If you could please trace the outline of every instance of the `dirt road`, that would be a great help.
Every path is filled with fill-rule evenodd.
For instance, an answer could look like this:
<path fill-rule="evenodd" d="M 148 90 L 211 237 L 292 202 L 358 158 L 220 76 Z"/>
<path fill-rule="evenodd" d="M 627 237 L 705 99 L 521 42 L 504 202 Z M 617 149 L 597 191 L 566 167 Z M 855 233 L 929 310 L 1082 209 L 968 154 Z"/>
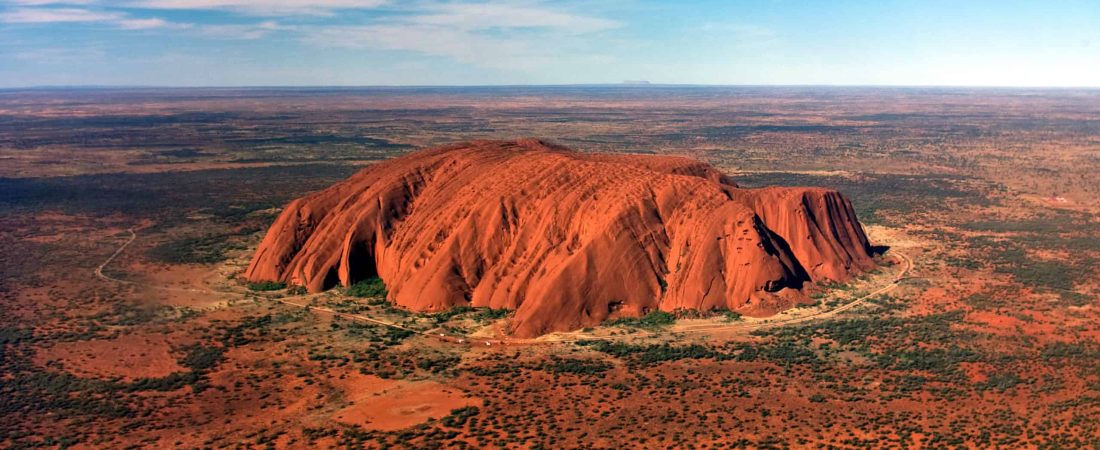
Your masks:
<path fill-rule="evenodd" d="M 442 333 L 416 330 L 391 322 L 360 314 L 340 312 L 326 307 L 309 305 L 309 301 L 321 294 L 306 294 L 297 296 L 279 297 L 259 295 L 261 297 L 287 305 L 324 313 L 347 319 L 361 321 L 402 330 L 433 338 L 445 342 L 463 345 L 523 345 L 561 343 L 569 343 L 584 340 L 620 340 L 638 337 L 633 335 L 599 336 L 587 337 L 566 333 L 545 336 L 533 339 L 482 339 L 459 335 L 449 335 Z M 890 283 L 874 291 L 835 308 L 806 315 L 782 319 L 768 319 L 759 321 L 719 324 L 684 325 L 669 330 L 676 333 L 710 332 L 735 330 L 747 331 L 801 323 L 812 320 L 828 318 L 857 307 L 872 298 L 895 289 L 913 267 L 912 260 L 904 253 L 896 252 L 891 255 L 901 260 L 903 267 L 893 278 Z M 122 245 L 94 270 L 95 276 L 106 281 L 127 284 L 134 284 L 134 282 L 112 277 L 103 273 L 104 269 L 120 255 L 138 237 L 134 228 L 129 228 L 130 236 Z M 147 285 L 149 289 L 203 293 L 214 295 L 235 295 L 244 298 L 248 296 L 246 292 L 180 288 Z"/>

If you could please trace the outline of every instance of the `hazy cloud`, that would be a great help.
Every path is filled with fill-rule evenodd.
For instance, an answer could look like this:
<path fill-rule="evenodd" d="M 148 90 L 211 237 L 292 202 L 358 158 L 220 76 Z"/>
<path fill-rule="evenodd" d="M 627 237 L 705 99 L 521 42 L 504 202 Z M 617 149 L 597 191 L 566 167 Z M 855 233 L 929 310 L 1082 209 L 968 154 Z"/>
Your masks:
<path fill-rule="evenodd" d="M 220 39 L 229 39 L 252 40 L 259 39 L 267 36 L 273 32 L 285 29 L 287 29 L 276 22 L 271 21 L 259 22 L 261 23 L 251 24 L 209 25 L 204 25 L 197 28 L 198 32 L 205 37 Z"/>
<path fill-rule="evenodd" d="M 446 3 L 424 5 L 410 14 L 393 18 L 381 23 L 356 26 L 321 26 L 302 29 L 303 39 L 310 44 L 325 47 L 404 51 L 449 58 L 462 63 L 497 69 L 527 69 L 551 64 L 564 58 L 564 48 L 574 50 L 569 58 L 573 60 L 602 60 L 607 58 L 579 51 L 582 36 L 620 27 L 620 22 L 556 10 L 534 4 Z"/>
<path fill-rule="evenodd" d="M 773 29 L 762 26 L 750 24 L 728 23 L 706 23 L 699 27 L 699 31 L 710 37 L 718 39 L 724 39 L 738 45 L 749 46 L 757 46 L 771 44 L 779 40 L 780 36 Z"/>
<path fill-rule="evenodd" d="M 80 48 L 58 47 L 50 47 L 36 49 L 32 51 L 24 51 L 18 52 L 12 55 L 15 59 L 47 64 L 68 64 L 86 62 L 92 60 L 99 60 L 106 56 L 106 52 L 99 48 Z"/>
<path fill-rule="evenodd" d="M 121 29 L 135 30 L 161 28 L 176 29 L 187 29 L 193 27 L 192 24 L 170 22 L 159 18 L 149 18 L 145 19 L 123 19 L 116 22 Z"/>
<path fill-rule="evenodd" d="M 224 10 L 247 14 L 270 16 L 305 14 L 306 15 L 324 15 L 331 14 L 333 10 L 348 9 L 361 9 L 374 8 L 386 3 L 386 0 L 319 0 L 313 1 L 291 0 L 136 0 L 128 5 L 139 7 L 157 9 L 196 10 Z"/>
<path fill-rule="evenodd" d="M 430 55 L 451 57 L 464 62 L 493 59 L 524 52 L 528 48 L 523 41 L 511 39 L 500 39 L 476 35 L 459 29 L 420 25 L 391 24 L 387 25 L 324 27 L 313 29 L 306 33 L 305 41 L 319 46 L 361 49 L 407 50 Z M 493 58 L 486 57 L 493 54 Z"/>
<path fill-rule="evenodd" d="M 386 25 L 330 27 L 312 29 L 305 32 L 305 41 L 318 46 L 357 49 L 371 49 L 414 52 L 425 55 L 442 57 L 473 66 L 510 71 L 535 69 L 548 66 L 568 63 L 585 64 L 603 64 L 609 62 L 609 57 L 577 50 L 580 43 L 566 36 L 548 40 L 544 35 L 527 38 L 504 37 L 475 33 L 453 27 L 440 27 L 424 25 L 388 24 Z"/>
<path fill-rule="evenodd" d="M 0 13 L 0 21 L 13 23 L 97 22 L 128 30 L 186 30 L 192 36 L 200 38 L 246 40 L 265 39 L 276 33 L 282 33 L 317 47 L 399 51 L 446 58 L 473 66 L 505 70 L 520 70 L 551 65 L 565 58 L 575 62 L 605 61 L 606 57 L 593 53 L 592 35 L 623 26 L 620 22 L 590 15 L 575 13 L 561 7 L 535 1 L 501 2 L 445 2 L 434 0 L 388 7 L 385 15 L 362 16 L 359 24 L 327 24 L 322 21 L 297 22 L 293 16 L 302 14 L 325 15 L 339 10 L 377 8 L 387 0 L 324 0 L 308 2 L 295 0 L 103 0 L 93 6 L 17 6 Z M 279 16 L 279 21 L 272 20 L 255 23 L 176 23 L 153 17 L 137 17 L 135 8 L 194 10 L 215 10 L 252 15 Z M 13 0 L 26 5 L 81 2 L 91 4 L 94 0 Z"/>
<path fill-rule="evenodd" d="M 124 13 L 111 11 L 99 11 L 82 8 L 47 8 L 37 7 L 29 8 L 24 7 L 0 12 L 0 22 L 7 23 L 38 24 L 65 23 L 102 23 L 128 30 L 139 30 L 159 28 L 184 29 L 192 26 L 189 24 L 173 23 L 160 18 L 134 18 Z"/>
<path fill-rule="evenodd" d="M 529 5 L 519 5 L 484 3 L 447 3 L 429 7 L 425 14 L 413 16 L 408 20 L 412 23 L 475 30 L 498 28 L 547 28 L 582 34 L 616 28 L 622 25 L 617 22 L 610 20 L 567 13 Z"/>
<path fill-rule="evenodd" d="M 8 0 L 7 3 L 23 6 L 35 6 L 58 5 L 90 5 L 95 3 L 95 0 Z"/>
<path fill-rule="evenodd" d="M 47 23 L 70 22 L 98 22 L 119 20 L 125 16 L 120 13 L 95 11 L 79 8 L 17 8 L 0 12 L 0 22 L 9 23 Z"/>

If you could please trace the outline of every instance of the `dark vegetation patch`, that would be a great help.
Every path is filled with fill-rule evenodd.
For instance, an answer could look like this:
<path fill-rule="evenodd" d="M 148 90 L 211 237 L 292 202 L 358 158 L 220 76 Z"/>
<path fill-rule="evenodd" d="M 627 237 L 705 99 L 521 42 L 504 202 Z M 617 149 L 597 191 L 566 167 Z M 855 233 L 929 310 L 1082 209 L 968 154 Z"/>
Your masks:
<path fill-rule="evenodd" d="M 291 313 L 267 314 L 260 316 L 246 316 L 234 325 L 224 327 L 219 338 L 224 347 L 237 347 L 247 345 L 252 342 L 262 340 L 264 336 L 269 335 L 272 328 L 301 320 L 304 316 L 305 311 L 301 310 Z"/>
<path fill-rule="evenodd" d="M 985 360 L 986 356 L 980 349 L 965 347 L 959 343 L 975 342 L 981 335 L 958 327 L 962 322 L 964 314 L 960 311 L 916 317 L 873 317 L 830 320 L 822 323 L 756 331 L 752 334 L 773 338 L 771 345 L 797 344 L 808 348 L 813 339 L 826 339 L 836 342 L 837 350 L 854 352 L 862 355 L 884 369 L 908 372 L 916 370 L 929 372 L 947 381 L 958 381 L 964 378 L 958 364 Z"/>
<path fill-rule="evenodd" d="M 118 214 L 139 218 L 161 219 L 166 222 L 177 222 L 191 212 L 205 211 L 225 220 L 234 220 L 254 211 L 278 207 L 310 191 L 321 189 L 357 171 L 357 167 L 323 164 L 136 174 L 108 174 L 42 178 L 0 178 L 0 212 L 7 214 L 39 212 L 49 210 L 103 217 Z"/>
<path fill-rule="evenodd" d="M 1056 293 L 1065 305 L 1082 306 L 1091 302 L 1090 296 L 1074 290 L 1078 282 L 1093 275 L 1100 258 L 1100 235 L 1092 225 L 1093 216 L 1088 213 L 1058 210 L 1039 210 L 1033 217 L 1020 219 L 1004 218 L 974 221 L 963 223 L 958 226 L 974 234 L 965 240 L 975 253 L 983 254 L 996 272 L 1010 274 L 1017 282 L 1042 291 L 1050 291 Z M 1035 254 L 1036 250 L 1052 251 L 1053 256 L 1040 256 Z"/>
<path fill-rule="evenodd" d="M 882 294 L 869 298 L 868 302 L 879 307 L 881 312 L 888 313 L 892 313 L 904 310 L 909 306 L 907 301 L 901 298 L 892 296 L 888 294 Z"/>
<path fill-rule="evenodd" d="M 349 144 L 391 150 L 405 150 L 411 148 L 410 145 L 394 143 L 386 139 L 358 136 L 327 134 L 301 134 L 281 137 L 247 138 L 227 140 L 226 143 L 248 146 L 273 145 L 314 145 Z"/>
<path fill-rule="evenodd" d="M 308 358 L 321 364 L 321 370 L 325 371 L 340 367 L 352 368 L 363 374 L 373 375 L 386 379 L 403 379 L 410 376 L 422 377 L 428 374 L 450 378 L 455 375 L 462 360 L 461 355 L 446 348 L 437 349 L 409 348 L 401 345 L 407 340 L 418 335 L 415 331 L 362 321 L 334 318 L 329 327 L 329 331 L 349 338 L 336 341 L 331 340 L 315 343 L 310 347 Z"/>
<path fill-rule="evenodd" d="M 733 322 L 742 320 L 742 315 L 738 312 L 730 310 L 727 310 L 723 312 L 724 319 L 728 322 Z"/>
<path fill-rule="evenodd" d="M 475 406 L 469 406 L 452 410 L 448 415 L 441 419 L 441 425 L 452 428 L 461 428 L 466 425 L 470 418 L 479 414 L 481 410 Z"/>
<path fill-rule="evenodd" d="M 4 126 L 26 129 L 51 128 L 62 128 L 66 129 L 79 128 L 104 128 L 109 129 L 142 128 L 164 125 L 223 122 L 236 118 L 235 114 L 216 112 L 185 112 L 187 113 L 152 115 L 106 115 L 57 117 L 9 116 L 2 122 Z"/>
<path fill-rule="evenodd" d="M 1100 344 L 1088 341 L 1078 341 L 1076 342 L 1058 342 L 1046 345 L 1040 350 L 1040 357 L 1046 361 L 1055 365 L 1056 367 L 1068 364 L 1074 364 L 1086 367 L 1091 367 L 1096 371 L 1096 375 L 1100 375 Z"/>
<path fill-rule="evenodd" d="M 1055 292 L 1067 305 L 1078 306 L 1089 303 L 1089 297 L 1074 291 L 1076 283 L 1083 276 L 1092 276 L 1097 259 L 1089 255 L 1074 255 L 1069 260 L 1055 259 L 1042 259 L 1031 255 L 1019 241 L 985 236 L 977 236 L 966 239 L 968 245 L 985 255 L 992 265 L 995 272 L 1009 274 L 1018 282 L 1031 287 Z"/>
<path fill-rule="evenodd" d="M 1091 253 L 1100 252 L 1100 229 L 1095 228 L 1093 215 L 1081 212 L 1057 210 L 1041 210 L 1036 216 L 1024 219 L 1015 219 L 1003 218 L 968 222 L 960 224 L 959 228 L 980 234 L 979 239 L 992 239 L 991 234 L 1013 236 L 1017 247 L 1024 243 L 1029 248 L 1069 252 L 1072 257 L 1079 259 L 1092 257 Z"/>
<path fill-rule="evenodd" d="M 404 378 L 420 371 L 419 376 L 430 374 L 453 376 L 457 365 L 461 362 L 461 356 L 450 352 L 424 349 L 395 349 L 406 339 L 417 334 L 412 331 L 363 322 L 347 322 L 341 321 L 330 324 L 330 330 L 335 332 L 346 331 L 348 336 L 356 338 L 355 345 L 350 348 L 344 345 L 334 345 L 330 342 L 313 345 L 309 350 L 308 359 L 319 362 L 325 371 L 338 367 L 356 367 L 360 373 L 374 375 L 384 379 L 393 378 Z"/>
<path fill-rule="evenodd" d="M 0 439 L 18 448 L 42 446 L 40 435 L 27 431 L 25 420 L 47 417 L 85 424 L 103 420 L 118 420 L 124 430 L 148 425 L 148 417 L 163 407 L 165 401 L 179 401 L 193 394 L 199 394 L 210 388 L 208 375 L 224 361 L 226 348 L 251 344 L 256 341 L 285 338 L 280 326 L 297 321 L 304 315 L 303 310 L 272 315 L 248 316 L 239 321 L 217 322 L 199 332 L 201 342 L 174 350 L 180 354 L 178 363 L 187 369 L 159 377 L 140 378 L 129 381 L 119 378 L 79 377 L 52 367 L 40 368 L 32 362 L 36 346 L 68 340 L 57 333 L 41 333 L 25 327 L 0 327 L 0 372 L 5 374 L 0 386 L 0 395 L 4 400 L 0 409 Z M 88 441 L 92 433 L 77 432 L 46 441 L 48 446 L 67 441 L 62 447 Z M 79 340 L 107 338 L 112 336 L 89 335 L 75 338 Z"/>
<path fill-rule="evenodd" d="M 590 348 L 596 351 L 608 354 L 627 361 L 631 365 L 645 366 L 684 359 L 708 359 L 722 356 L 719 352 L 709 347 L 697 344 L 685 345 L 655 344 L 641 345 L 610 341 L 578 341 L 577 345 Z"/>
<path fill-rule="evenodd" d="M 960 363 L 983 361 L 983 353 L 977 349 L 950 345 L 939 347 L 933 343 L 971 342 L 980 335 L 955 327 L 962 322 L 962 311 L 917 317 L 876 317 L 839 319 L 808 325 L 782 327 L 768 330 L 757 330 L 752 334 L 767 339 L 757 342 L 733 342 L 720 347 L 702 345 L 640 344 L 596 340 L 580 341 L 578 345 L 622 359 L 632 366 L 641 367 L 685 359 L 702 359 L 770 362 L 781 367 L 800 365 L 815 367 L 833 364 L 828 355 L 843 351 L 858 353 L 884 369 L 905 372 L 926 371 L 938 374 L 944 380 L 961 380 L 963 375 L 959 368 Z M 826 352 L 819 351 L 810 343 L 815 339 L 826 339 L 836 344 Z M 933 346 L 916 346 L 917 342 L 928 343 Z"/>
<path fill-rule="evenodd" d="M 380 278 L 372 277 L 357 282 L 348 287 L 344 291 L 345 295 L 362 298 L 376 298 L 378 297 L 385 298 L 387 294 L 387 290 L 385 284 Z"/>
<path fill-rule="evenodd" d="M 0 387 L 0 394 L 4 399 L 2 410 L 4 417 L 28 417 L 46 415 L 72 420 L 93 419 L 120 419 L 137 420 L 147 412 L 146 397 L 148 393 L 177 391 L 189 386 L 196 394 L 208 388 L 207 372 L 213 369 L 222 361 L 224 349 L 220 346 L 195 345 L 187 348 L 179 361 L 188 371 L 172 373 L 163 377 L 141 378 L 128 382 L 116 378 L 108 379 L 78 377 L 66 372 L 39 368 L 31 362 L 32 348 L 28 345 L 36 341 L 56 342 L 53 336 L 37 336 L 28 328 L 9 327 L 0 329 L 0 363 L 6 376 Z M 30 436 L 12 436 L 9 421 L 0 419 L 0 436 L 10 439 Z M 81 440 L 73 437 L 75 443 Z"/>
<path fill-rule="evenodd" d="M 837 117 L 838 119 L 887 123 L 893 126 L 910 128 L 931 127 L 936 130 L 965 129 L 977 130 L 979 125 L 961 125 L 965 124 L 981 124 L 981 129 L 994 130 L 1030 131 L 1041 130 L 1049 132 L 1062 132 L 1096 134 L 1100 129 L 1100 120 L 1090 119 L 1070 119 L 1062 117 L 1048 117 L 1026 114 L 1005 114 L 970 112 L 934 113 L 913 112 L 911 113 L 882 113 L 851 115 Z"/>
<path fill-rule="evenodd" d="M 335 329 L 341 329 L 345 331 L 348 336 L 380 344 L 384 347 L 392 346 L 400 344 L 404 340 L 416 335 L 416 333 L 410 330 L 384 326 L 360 321 L 354 321 L 350 322 L 341 322 Z"/>
<path fill-rule="evenodd" d="M 118 302 L 112 304 L 106 309 L 86 317 L 85 320 L 94 323 L 95 326 L 106 327 L 133 326 L 145 324 L 175 316 L 175 308 L 164 305 L 149 304 L 129 302 Z"/>
<path fill-rule="evenodd" d="M 159 244 L 150 249 L 147 254 L 152 260 L 170 264 L 211 264 L 223 261 L 227 258 L 226 252 L 245 248 L 242 244 L 233 239 L 240 234 L 210 234 L 201 236 L 176 238 Z M 246 234 L 251 234 L 253 230 L 249 229 Z"/>
<path fill-rule="evenodd" d="M 848 197 L 862 222 L 891 224 L 891 215 L 908 214 L 944 209 L 944 201 L 950 200 L 973 206 L 988 205 L 989 201 L 986 195 L 962 184 L 977 181 L 968 178 L 941 176 L 923 176 L 876 174 L 862 174 L 854 178 L 838 176 L 825 176 L 791 173 L 762 173 L 758 174 L 743 174 L 736 177 L 735 181 L 744 187 L 787 186 L 817 186 L 835 189 Z"/>
<path fill-rule="evenodd" d="M 236 118 L 236 114 L 219 112 L 185 112 L 175 114 L 125 115 L 65 116 L 59 117 L 5 116 L 0 119 L 0 145 L 20 149 L 32 149 L 36 147 L 60 145 L 83 148 L 179 147 L 187 145 L 197 135 L 214 135 L 224 129 L 224 124 Z"/>
<path fill-rule="evenodd" d="M 656 329 L 665 327 L 674 324 L 677 318 L 675 314 L 662 311 L 653 311 L 639 318 L 623 317 L 608 322 L 608 325 L 649 329 Z"/>
<path fill-rule="evenodd" d="M 690 131 L 694 134 L 701 135 L 711 138 L 726 139 L 743 137 L 758 133 L 786 133 L 809 134 L 858 134 L 863 133 L 880 127 L 876 125 L 857 126 L 849 125 L 792 124 L 776 124 L 774 125 L 734 125 L 705 127 Z"/>
<path fill-rule="evenodd" d="M 422 370 L 435 374 L 441 373 L 452 369 L 461 362 L 461 357 L 456 355 L 440 355 L 433 357 L 420 357 L 416 364 L 416 367 Z"/>
<path fill-rule="evenodd" d="M 1028 233 L 1046 235 L 1059 235 L 1086 230 L 1092 218 L 1090 214 L 1082 212 L 1062 210 L 1040 210 L 1035 216 L 1023 219 L 1015 219 L 1003 218 L 978 220 L 966 222 L 959 224 L 959 228 L 970 231 L 1000 233 Z"/>
<path fill-rule="evenodd" d="M 167 150 L 157 152 L 158 155 L 171 158 L 176 158 L 189 159 L 209 156 L 212 154 L 193 148 L 183 148 L 179 149 Z"/>
<path fill-rule="evenodd" d="M 197 344 L 188 347 L 184 357 L 179 360 L 180 364 L 195 371 L 199 371 L 210 370 L 223 360 L 224 348 L 219 346 L 206 346 Z"/>
<path fill-rule="evenodd" d="M 1022 383 L 1021 379 L 1017 374 L 1008 372 L 998 372 L 989 375 L 986 381 L 979 386 L 979 389 L 986 390 L 995 390 L 1002 393 Z"/>
<path fill-rule="evenodd" d="M 564 358 L 556 356 L 552 356 L 544 362 L 539 369 L 557 374 L 590 375 L 598 375 L 610 370 L 613 366 L 605 361 L 571 358 Z"/>
<path fill-rule="evenodd" d="M 994 310 L 1006 307 L 1013 306 L 1010 300 L 1007 292 L 998 291 L 994 292 L 985 291 L 972 294 L 963 298 L 962 301 L 969 306 L 977 310 Z"/>
<path fill-rule="evenodd" d="M 512 311 L 507 309 L 497 309 L 482 307 L 458 306 L 438 313 L 434 313 L 429 316 L 431 320 L 438 324 L 447 322 L 459 317 L 467 317 L 477 322 L 482 323 L 504 318 L 508 316 Z"/>
<path fill-rule="evenodd" d="M 267 291 L 272 291 L 281 290 L 286 288 L 286 283 L 281 282 L 267 281 L 256 282 L 248 283 L 247 287 L 249 290 L 262 292 Z"/>
<path fill-rule="evenodd" d="M 182 148 L 178 149 L 173 149 L 156 151 L 126 162 L 126 164 L 135 166 L 157 164 L 172 164 L 194 162 L 201 158 L 212 157 L 216 154 L 202 151 L 196 148 Z"/>

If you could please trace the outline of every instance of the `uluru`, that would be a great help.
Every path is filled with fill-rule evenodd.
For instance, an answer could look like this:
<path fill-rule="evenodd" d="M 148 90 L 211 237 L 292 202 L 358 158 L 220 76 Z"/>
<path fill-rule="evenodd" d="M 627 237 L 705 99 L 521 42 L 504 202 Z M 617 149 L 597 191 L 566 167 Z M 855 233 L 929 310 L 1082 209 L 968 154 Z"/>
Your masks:
<path fill-rule="evenodd" d="M 611 318 L 640 316 L 655 310 L 732 310 L 751 316 L 766 316 L 805 301 L 808 286 L 823 280 L 842 281 L 874 266 L 871 246 L 849 200 L 835 190 L 811 187 L 743 188 L 711 166 L 689 158 L 651 155 L 583 153 L 535 139 L 512 141 L 476 141 L 425 149 L 369 166 L 344 181 L 289 203 L 268 231 L 245 274 L 250 281 L 281 281 L 315 292 L 377 276 L 386 283 L 389 302 L 411 310 L 432 312 L 463 305 L 515 310 L 510 331 L 519 338 L 592 326 Z"/>

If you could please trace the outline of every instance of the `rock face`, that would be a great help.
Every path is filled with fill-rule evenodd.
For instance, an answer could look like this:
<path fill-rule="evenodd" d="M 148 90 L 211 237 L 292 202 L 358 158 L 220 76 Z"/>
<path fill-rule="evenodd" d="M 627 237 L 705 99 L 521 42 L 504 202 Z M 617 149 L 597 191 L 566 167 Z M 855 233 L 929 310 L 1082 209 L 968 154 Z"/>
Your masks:
<path fill-rule="evenodd" d="M 750 315 L 769 315 L 805 299 L 802 289 L 810 281 L 847 279 L 855 272 L 873 267 L 869 243 L 848 200 L 836 191 L 818 188 L 743 189 L 710 166 L 687 158 L 643 155 L 587 154 L 533 140 L 479 141 L 424 150 L 370 166 L 345 181 L 291 202 L 271 227 L 245 274 L 252 281 L 283 281 L 315 292 L 375 276 L 385 281 L 391 302 L 416 311 L 437 311 L 460 305 L 516 309 L 511 331 L 520 338 L 590 326 L 612 317 L 641 315 L 651 311 L 731 309 Z"/>

